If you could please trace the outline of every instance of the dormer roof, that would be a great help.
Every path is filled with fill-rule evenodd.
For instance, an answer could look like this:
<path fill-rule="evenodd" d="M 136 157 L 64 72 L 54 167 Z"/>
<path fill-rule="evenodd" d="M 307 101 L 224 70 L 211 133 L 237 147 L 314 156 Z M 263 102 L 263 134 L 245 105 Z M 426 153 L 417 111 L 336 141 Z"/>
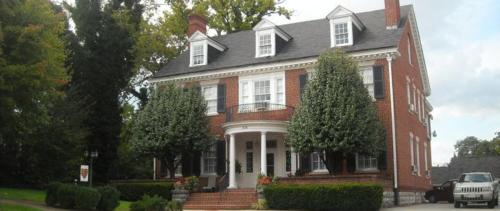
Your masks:
<path fill-rule="evenodd" d="M 270 21 L 264 18 L 263 18 L 258 24 L 253 27 L 253 31 L 261 31 L 270 29 L 274 29 L 276 34 L 282 38 L 283 40 L 288 41 L 293 38 L 292 37 L 282 29 Z"/>
<path fill-rule="evenodd" d="M 340 5 L 338 6 L 328 14 L 326 18 L 330 20 L 335 19 L 347 17 L 351 17 L 352 19 L 352 23 L 357 27 L 359 31 L 363 31 L 365 27 L 363 23 L 361 21 L 356 15 L 355 13 L 351 11 Z"/>
<path fill-rule="evenodd" d="M 190 42 L 194 42 L 198 41 L 207 40 L 208 45 L 209 45 L 222 52 L 223 51 L 227 49 L 227 47 L 223 44 L 222 44 L 211 38 L 205 34 L 199 31 L 196 31 L 196 32 L 192 34 L 192 36 L 188 38 L 189 43 Z"/>

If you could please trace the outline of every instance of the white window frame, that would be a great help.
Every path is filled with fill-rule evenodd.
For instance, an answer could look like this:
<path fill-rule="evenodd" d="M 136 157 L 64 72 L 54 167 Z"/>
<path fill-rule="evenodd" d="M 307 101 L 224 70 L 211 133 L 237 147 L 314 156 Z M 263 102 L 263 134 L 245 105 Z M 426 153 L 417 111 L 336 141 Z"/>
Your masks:
<path fill-rule="evenodd" d="M 207 115 L 210 116 L 216 115 L 218 114 L 217 110 L 218 102 L 217 96 L 218 92 L 218 85 L 216 84 L 204 84 L 206 85 L 201 85 L 201 88 L 202 94 L 207 104 Z M 213 89 L 214 91 L 214 96 L 212 96 L 212 98 L 207 99 L 207 96 L 205 96 L 205 89 Z M 209 111 L 208 108 L 209 101 L 215 101 L 215 110 L 213 111 Z"/>
<path fill-rule="evenodd" d="M 175 170 L 174 177 L 182 177 L 182 163 L 179 163 L 179 164 Z M 179 162 L 181 162 L 181 156 L 176 156 L 175 160 Z M 168 176 L 170 176 L 170 173 L 168 167 L 166 171 Z"/>
<path fill-rule="evenodd" d="M 420 92 L 417 88 L 417 94 L 416 111 L 419 122 L 421 119 L 421 105 L 420 96 Z"/>
<path fill-rule="evenodd" d="M 359 72 L 363 80 L 363 83 L 365 87 L 368 91 L 369 95 L 371 96 L 372 100 L 375 100 L 374 93 L 374 85 L 373 70 L 373 66 L 361 66 Z M 367 81 L 367 80 L 371 80 L 372 81 Z M 369 76 L 371 77 L 367 77 L 367 75 Z M 371 86 L 371 90 L 370 88 Z"/>
<path fill-rule="evenodd" d="M 330 19 L 330 33 L 331 43 L 331 47 L 335 47 L 348 46 L 353 45 L 353 22 L 351 17 L 344 17 L 340 18 Z M 343 23 L 347 24 L 348 42 L 343 44 L 336 44 L 336 40 L 335 25 L 338 24 L 345 24 Z"/>
<path fill-rule="evenodd" d="M 208 150 L 213 151 L 213 157 L 207 157 L 207 152 L 202 152 L 201 161 L 201 167 L 202 175 L 216 175 L 217 173 L 217 151 L 216 144 L 214 144 L 210 146 Z M 208 172 L 205 170 L 205 166 L 208 165 L 205 163 L 205 159 L 213 159 L 214 161 L 214 167 L 213 172 Z"/>
<path fill-rule="evenodd" d="M 427 142 L 424 142 L 424 156 L 425 166 L 424 164 L 425 168 L 426 176 L 428 176 L 428 169 L 429 171 L 428 164 L 428 147 Z"/>
<path fill-rule="evenodd" d="M 416 163 L 417 175 L 420 176 L 421 176 L 420 167 L 420 158 L 419 151 L 420 145 L 420 141 L 418 136 L 416 136 L 416 147 L 415 145 L 416 151 Z"/>
<path fill-rule="evenodd" d="M 256 35 L 255 52 L 256 58 L 263 57 L 274 56 L 275 54 L 276 43 L 275 38 L 276 40 L 276 34 L 274 30 L 275 29 L 270 29 L 266 30 L 256 31 Z M 260 51 L 260 37 L 266 35 L 270 35 L 271 39 L 271 52 L 267 54 L 261 54 Z"/>
<path fill-rule="evenodd" d="M 207 63 L 208 51 L 208 47 L 207 40 L 199 40 L 201 41 L 196 41 L 190 42 L 190 67 L 200 66 L 208 64 Z M 203 48 L 203 62 L 200 64 L 194 64 L 194 50 L 195 46 L 202 46 Z"/>
<path fill-rule="evenodd" d="M 412 105 L 413 110 L 411 111 L 416 112 L 416 101 L 417 103 L 416 97 L 416 93 L 417 95 L 416 90 L 417 90 L 415 85 L 414 83 L 412 84 L 413 88 L 413 101 L 412 103 L 413 107 Z"/>
<path fill-rule="evenodd" d="M 414 146 L 414 142 L 413 137 L 414 139 L 413 133 L 410 132 L 409 138 L 410 136 L 409 142 L 410 148 L 411 164 L 410 166 L 412 167 L 411 170 L 412 171 L 411 174 L 413 174 L 416 172 L 414 171 L 413 170 L 414 167 L 416 170 L 415 162 L 415 155 Z"/>
<path fill-rule="evenodd" d="M 407 83 L 407 96 L 409 109 L 410 111 L 412 110 L 411 106 L 412 108 L 412 103 L 411 88 L 411 82 L 408 76 L 406 77 Z"/>
<path fill-rule="evenodd" d="M 411 46 L 412 48 L 411 43 L 411 38 L 409 33 L 408 35 L 407 50 L 409 63 L 412 67 L 413 66 L 412 59 Z"/>
<path fill-rule="evenodd" d="M 310 155 L 311 160 L 310 158 L 311 171 L 315 173 L 321 173 L 328 172 L 328 169 L 326 168 L 326 164 L 323 162 L 319 156 L 323 155 L 323 157 L 325 157 L 325 153 L 315 152 L 312 153 Z M 319 162 L 318 165 L 319 168 L 315 169 L 313 164 L 317 161 L 315 161 L 315 157 L 317 157 L 318 161 L 316 162 Z M 321 168 L 322 167 L 324 168 Z"/>
<path fill-rule="evenodd" d="M 378 171 L 378 161 L 377 157 L 364 155 L 359 155 L 357 152 L 355 155 L 356 167 L 356 171 L 365 172 L 371 172 Z M 363 156 L 364 158 L 363 160 L 369 159 L 371 160 L 370 163 L 374 158 L 375 162 L 375 167 L 372 166 L 368 168 L 361 168 L 359 164 L 359 160 L 360 161 Z"/>
<path fill-rule="evenodd" d="M 239 77 L 239 85 L 238 90 L 239 88 L 238 99 L 239 97 L 238 103 L 239 105 L 248 104 L 253 105 L 255 102 L 255 82 L 257 81 L 270 80 L 270 103 L 275 104 L 286 105 L 286 92 L 285 75 L 283 71 L 278 72 L 263 74 L 256 75 L 242 76 Z M 278 88 L 277 83 L 279 82 L 281 83 L 283 98 L 281 102 L 278 101 Z M 285 106 L 281 107 L 276 106 L 272 109 L 285 109 Z M 245 108 L 240 108 L 240 112 L 244 112 L 241 110 Z M 248 90 L 244 90 L 245 86 Z"/>

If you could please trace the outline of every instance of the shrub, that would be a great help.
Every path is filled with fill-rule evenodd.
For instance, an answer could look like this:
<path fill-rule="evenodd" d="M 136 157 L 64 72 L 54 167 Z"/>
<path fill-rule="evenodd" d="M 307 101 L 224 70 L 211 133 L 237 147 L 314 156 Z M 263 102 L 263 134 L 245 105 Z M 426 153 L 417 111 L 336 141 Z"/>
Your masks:
<path fill-rule="evenodd" d="M 272 209 L 296 209 L 319 210 L 353 211 L 375 211 L 380 209 L 383 197 L 383 189 L 381 185 L 367 184 L 362 184 L 350 183 L 352 184 L 324 185 L 318 185 L 314 184 L 302 185 L 280 184 L 270 185 L 264 188 L 264 193 L 268 206 Z"/>
<path fill-rule="evenodd" d="M 152 197 L 148 195 L 144 195 L 141 200 L 131 203 L 130 207 L 130 211 L 164 211 L 165 209 L 166 204 L 166 200 L 161 197 L 157 195 L 156 195 Z"/>
<path fill-rule="evenodd" d="M 57 194 L 58 190 L 62 184 L 63 183 L 56 182 L 52 182 L 54 183 L 50 183 L 47 187 L 46 193 L 45 202 L 48 206 L 54 206 L 56 205 L 58 201 Z"/>
<path fill-rule="evenodd" d="M 57 193 L 57 200 L 60 207 L 65 208 L 70 209 L 75 207 L 75 199 L 78 186 L 67 184 L 63 184 L 59 186 Z"/>
<path fill-rule="evenodd" d="M 100 194 L 101 194 L 101 198 L 97 206 L 97 209 L 101 211 L 111 211 L 120 205 L 119 204 L 120 192 L 115 188 L 111 186 L 104 186 L 97 188 L 97 189 Z"/>
<path fill-rule="evenodd" d="M 199 181 L 198 177 L 194 176 L 189 176 L 191 177 L 187 177 L 185 181 L 185 189 L 191 191 L 195 190 L 198 187 Z"/>
<path fill-rule="evenodd" d="M 141 199 L 143 195 L 157 195 L 167 200 L 171 200 L 171 191 L 173 188 L 173 184 L 169 182 L 165 183 L 117 183 L 112 185 L 121 193 L 119 199 L 129 201 L 136 201 Z"/>
<path fill-rule="evenodd" d="M 258 201 L 256 203 L 252 204 L 252 209 L 259 210 L 263 210 L 268 208 L 267 203 L 268 202 L 264 199 L 258 199 Z"/>
<path fill-rule="evenodd" d="M 87 187 L 77 187 L 76 189 L 75 208 L 82 209 L 91 210 L 96 208 L 100 200 L 101 196 L 101 194 L 95 189 Z"/>
<path fill-rule="evenodd" d="M 173 200 L 173 201 L 168 202 L 167 205 L 166 210 L 169 211 L 182 211 L 183 209 L 182 203 L 178 201 Z"/>

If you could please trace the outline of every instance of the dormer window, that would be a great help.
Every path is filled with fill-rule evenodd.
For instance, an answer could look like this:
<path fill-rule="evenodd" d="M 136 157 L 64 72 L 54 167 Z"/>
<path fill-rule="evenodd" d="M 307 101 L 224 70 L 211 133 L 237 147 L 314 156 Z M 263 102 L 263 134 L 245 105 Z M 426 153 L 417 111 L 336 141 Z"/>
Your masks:
<path fill-rule="evenodd" d="M 212 39 L 199 31 L 197 31 L 189 38 L 190 46 L 190 67 L 205 65 L 209 64 L 209 53 L 210 55 L 210 59 L 216 59 L 218 54 L 222 53 L 226 48 L 225 46 Z"/>
<path fill-rule="evenodd" d="M 340 46 L 338 45 L 343 45 L 349 43 L 349 37 L 348 28 L 348 24 L 346 23 L 338 23 L 336 24 L 335 25 L 335 45 Z"/>
<path fill-rule="evenodd" d="M 265 19 L 264 19 L 256 25 L 253 29 L 255 32 L 255 52 L 256 58 L 274 56 L 279 50 L 281 48 L 291 39 L 291 36 L 289 35 L 277 26 Z"/>
<path fill-rule="evenodd" d="M 330 26 L 331 42 L 331 47 L 349 46 L 354 44 L 355 35 L 359 32 L 361 32 L 365 27 L 356 15 L 352 12 L 341 6 L 339 6 L 327 15 L 327 19 L 329 19 Z"/>

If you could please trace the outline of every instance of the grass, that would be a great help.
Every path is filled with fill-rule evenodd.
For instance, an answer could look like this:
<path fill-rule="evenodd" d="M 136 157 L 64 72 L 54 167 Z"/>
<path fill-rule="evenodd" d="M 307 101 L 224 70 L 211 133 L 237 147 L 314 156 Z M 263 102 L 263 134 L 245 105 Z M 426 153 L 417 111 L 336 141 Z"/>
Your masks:
<path fill-rule="evenodd" d="M 22 200 L 45 203 L 44 202 L 45 196 L 45 191 L 41 190 L 27 189 L 7 188 L 0 188 L 0 198 L 7 199 L 18 200 Z"/>
<path fill-rule="evenodd" d="M 46 193 L 42 190 L 27 189 L 9 188 L 0 188 L 0 198 L 5 199 L 30 201 L 39 203 L 44 204 L 45 197 Z M 36 211 L 39 209 L 30 208 L 32 207 L 27 207 L 19 206 L 15 209 L 9 206 L 17 206 L 15 205 L 8 205 L 2 204 L 0 207 L 0 211 L 6 210 L 21 211 Z M 114 210 L 118 211 L 128 211 L 131 202 L 125 201 L 120 201 L 120 206 Z M 10 207 L 3 207 L 8 206 Z"/>
<path fill-rule="evenodd" d="M 6 210 L 5 211 L 9 210 L 7 211 L 41 211 L 40 209 L 24 206 L 20 205 L 4 204 L 0 204 L 0 210 L 2 211 Z"/>

